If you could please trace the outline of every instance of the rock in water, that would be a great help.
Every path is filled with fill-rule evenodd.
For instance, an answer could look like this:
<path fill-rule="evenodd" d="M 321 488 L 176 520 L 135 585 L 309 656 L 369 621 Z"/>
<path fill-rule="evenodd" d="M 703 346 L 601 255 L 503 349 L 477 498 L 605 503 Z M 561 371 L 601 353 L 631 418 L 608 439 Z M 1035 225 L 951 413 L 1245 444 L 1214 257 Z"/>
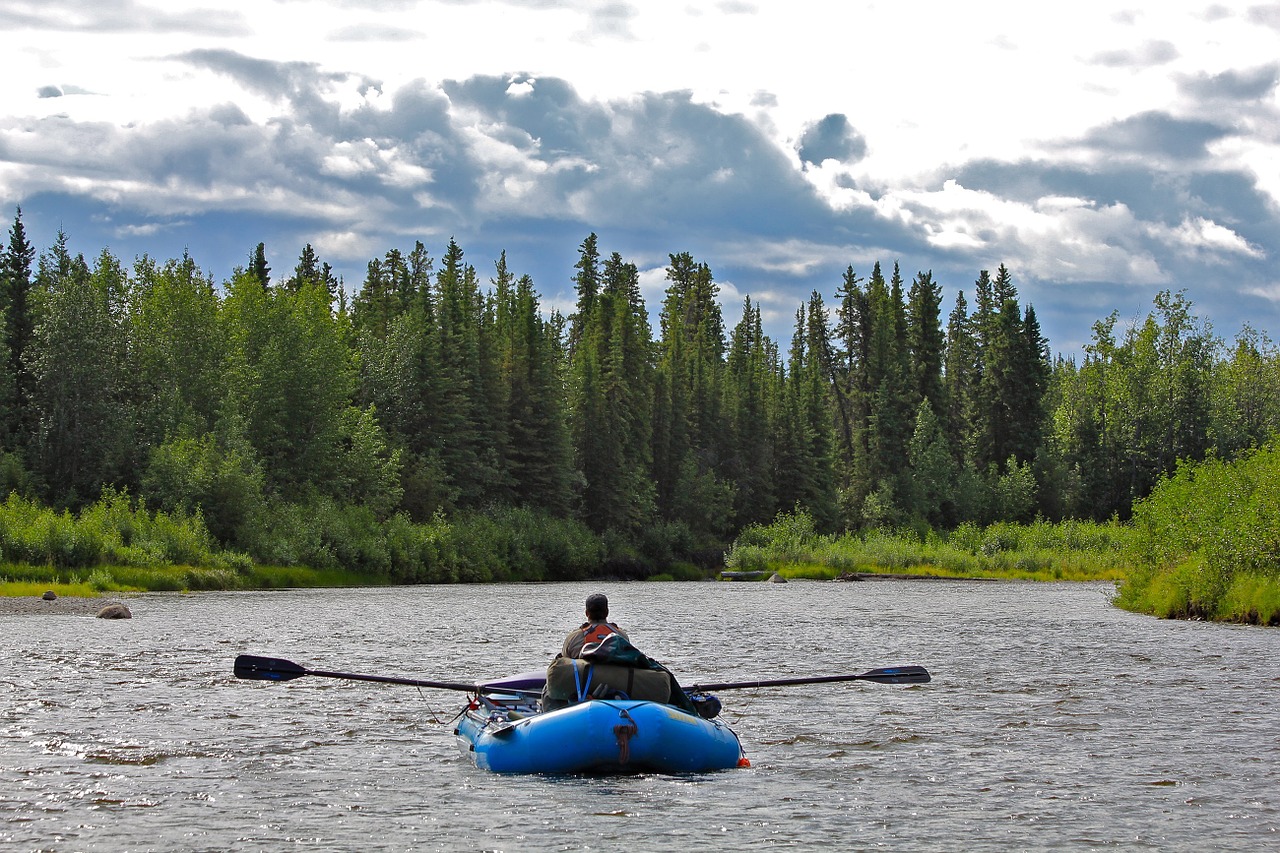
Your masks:
<path fill-rule="evenodd" d="M 96 614 L 97 618 L 104 619 L 128 619 L 132 618 L 132 614 L 124 604 L 117 602 L 113 602 L 101 608 Z"/>
<path fill-rule="evenodd" d="M 41 596 L 43 600 L 47 601 L 51 601 L 56 600 L 57 596 L 55 592 L 51 590 L 48 590 Z"/>
<path fill-rule="evenodd" d="M 776 572 L 767 580 L 771 583 L 787 583 L 787 580 L 779 573 Z"/>

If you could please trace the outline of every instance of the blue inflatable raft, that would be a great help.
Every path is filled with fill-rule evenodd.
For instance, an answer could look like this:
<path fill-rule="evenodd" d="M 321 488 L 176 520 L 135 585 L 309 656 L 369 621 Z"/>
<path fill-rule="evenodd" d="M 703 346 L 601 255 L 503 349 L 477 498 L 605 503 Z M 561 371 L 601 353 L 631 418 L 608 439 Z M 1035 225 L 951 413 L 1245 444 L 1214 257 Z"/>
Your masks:
<path fill-rule="evenodd" d="M 489 694 L 477 696 L 467 705 L 454 730 L 460 747 L 479 768 L 499 773 L 552 774 L 640 772 L 675 773 L 698 773 L 749 765 L 736 734 L 721 719 L 708 720 L 665 703 L 620 699 L 594 699 L 547 712 L 538 712 L 536 700 L 514 695 Z"/>
<path fill-rule="evenodd" d="M 736 734 L 718 716 L 721 707 L 711 690 L 784 686 L 864 680 L 889 684 L 924 684 L 932 678 L 922 666 L 889 667 L 856 674 L 697 684 L 678 693 L 674 678 L 659 666 L 665 676 L 645 689 L 640 673 L 614 672 L 611 676 L 628 685 L 625 692 L 609 685 L 603 676 L 591 693 L 593 667 L 609 666 L 572 660 L 574 701 L 551 676 L 561 664 L 554 662 L 547 672 L 525 673 L 495 681 L 465 683 L 314 670 L 283 659 L 241 654 L 233 662 L 237 678 L 279 682 L 312 676 L 464 691 L 472 696 L 453 729 L 460 745 L 477 767 L 499 773 L 548 774 L 629 772 L 696 773 L 750 766 Z M 680 706 L 651 698 L 657 695 L 680 702 Z M 543 712 L 541 697 L 546 692 L 550 709 Z M 580 665 L 592 670 L 584 677 Z"/>

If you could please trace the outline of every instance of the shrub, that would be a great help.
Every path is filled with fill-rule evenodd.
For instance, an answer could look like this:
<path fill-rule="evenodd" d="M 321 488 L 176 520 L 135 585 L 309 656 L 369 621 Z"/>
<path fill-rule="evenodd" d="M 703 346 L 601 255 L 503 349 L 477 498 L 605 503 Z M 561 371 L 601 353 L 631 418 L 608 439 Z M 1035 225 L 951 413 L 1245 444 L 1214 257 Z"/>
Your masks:
<path fill-rule="evenodd" d="M 1134 537 L 1128 550 L 1133 560 L 1145 568 L 1127 580 L 1116 600 L 1121 607 L 1159 614 L 1268 621 L 1271 617 L 1271 580 L 1280 581 L 1280 451 L 1271 445 L 1229 463 L 1213 458 L 1195 464 L 1181 463 L 1173 476 L 1163 479 L 1147 498 L 1134 505 Z"/>
<path fill-rule="evenodd" d="M 222 443 L 211 433 L 196 438 L 186 437 L 169 440 L 153 450 L 143 476 L 142 487 L 154 506 L 169 513 L 192 514 L 199 511 L 207 521 L 208 529 L 218 541 L 243 547 L 254 539 L 254 527 L 259 524 L 265 508 L 262 470 L 249 447 Z"/>

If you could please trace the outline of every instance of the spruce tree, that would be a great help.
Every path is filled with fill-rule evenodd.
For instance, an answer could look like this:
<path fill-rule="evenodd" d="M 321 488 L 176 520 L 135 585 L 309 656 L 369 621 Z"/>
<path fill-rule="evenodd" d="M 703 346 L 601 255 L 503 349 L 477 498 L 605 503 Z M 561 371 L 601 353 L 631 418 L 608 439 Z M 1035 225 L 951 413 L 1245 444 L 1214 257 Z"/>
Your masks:
<path fill-rule="evenodd" d="M 251 254 L 248 270 L 249 275 L 265 290 L 269 288 L 270 282 L 270 268 L 267 263 L 265 252 L 265 244 L 260 242 Z"/>
<path fill-rule="evenodd" d="M 513 493 L 518 503 L 557 515 L 567 515 L 571 505 L 572 453 L 564 416 L 563 389 L 555 366 L 555 354 L 548 342 L 551 332 L 538 310 L 538 300 L 531 277 L 524 275 L 517 281 L 514 291 L 501 288 L 498 299 L 508 299 L 508 308 L 500 313 L 505 321 L 506 342 L 503 363 L 504 368 L 508 461 Z M 505 253 L 499 267 L 499 280 L 505 272 Z"/>
<path fill-rule="evenodd" d="M 722 535 L 732 510 L 730 495 L 720 467 L 719 440 L 725 429 L 722 406 L 724 349 L 724 333 L 717 288 L 709 267 L 695 261 L 689 253 L 672 254 L 667 272 L 668 286 L 661 316 L 663 335 L 659 390 L 666 398 L 658 401 L 654 461 L 660 508 L 667 518 L 684 520 L 696 533 Z"/>
<path fill-rule="evenodd" d="M 0 326 L 3 333 L 0 343 L 0 358 L 4 359 L 3 381 L 0 393 L 5 417 L 0 426 L 0 447 L 6 446 L 17 449 L 28 444 L 34 431 L 31 409 L 32 378 L 26 354 L 34 335 L 35 307 L 32 303 L 32 266 L 35 256 L 34 248 L 27 239 L 20 206 L 16 211 L 7 246 L 0 255 Z"/>
<path fill-rule="evenodd" d="M 809 445 L 806 451 L 807 463 L 810 468 L 808 488 L 803 500 L 820 529 L 832 529 L 836 522 L 835 484 L 832 448 L 832 434 L 833 422 L 830 390 L 831 362 L 830 332 L 827 323 L 827 313 L 820 294 L 813 290 L 809 302 L 805 332 L 806 340 L 799 379 L 803 418 Z"/>
<path fill-rule="evenodd" d="M 761 310 L 747 296 L 744 301 L 743 317 L 731 334 L 726 369 L 726 404 L 729 426 L 726 436 L 728 477 L 735 483 L 734 524 L 739 529 L 749 524 L 769 522 L 777 511 L 773 482 L 772 407 L 771 343 L 764 334 Z"/>
<path fill-rule="evenodd" d="M 962 291 L 957 293 L 954 307 L 948 318 L 943 374 L 945 409 L 940 415 L 940 426 L 957 462 L 974 458 L 973 437 L 978 405 L 976 390 L 979 367 L 976 341 L 966 299 Z"/>
<path fill-rule="evenodd" d="M 595 301 L 600 288 L 600 265 L 597 234 L 591 233 L 584 240 L 579 248 L 579 259 L 575 265 L 576 273 L 573 280 L 577 298 L 575 313 L 570 318 L 568 337 L 568 349 L 571 356 L 575 352 L 583 337 L 585 327 L 592 321 Z"/>
<path fill-rule="evenodd" d="M 915 402 L 928 401 L 936 414 L 945 411 L 942 381 L 942 367 L 945 344 L 944 334 L 941 324 L 941 286 L 933 282 L 931 271 L 919 273 L 911 285 L 907 310 L 907 341 L 910 357 L 910 369 Z"/>

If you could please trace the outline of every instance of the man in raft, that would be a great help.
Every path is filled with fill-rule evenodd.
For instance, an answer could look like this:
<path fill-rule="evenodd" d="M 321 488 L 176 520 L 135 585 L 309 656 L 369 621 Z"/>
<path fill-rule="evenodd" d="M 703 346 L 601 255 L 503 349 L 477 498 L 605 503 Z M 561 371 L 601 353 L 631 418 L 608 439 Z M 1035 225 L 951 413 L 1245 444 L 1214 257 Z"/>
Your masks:
<path fill-rule="evenodd" d="M 572 659 L 580 658 L 584 646 L 599 642 L 609 635 L 618 634 L 629 640 L 627 633 L 616 624 L 608 621 L 609 609 L 607 597 L 601 593 L 593 593 L 587 597 L 585 604 L 585 614 L 587 621 L 567 635 L 562 646 L 562 656 Z"/>
<path fill-rule="evenodd" d="M 569 633 L 564 642 L 561 653 L 550 664 L 542 697 L 542 710 L 548 711 L 591 699 L 624 698 L 670 704 L 692 713 L 702 713 L 683 691 L 670 671 L 632 646 L 625 631 L 616 624 L 608 621 L 608 601 L 605 595 L 595 592 L 586 599 L 586 622 Z"/>

